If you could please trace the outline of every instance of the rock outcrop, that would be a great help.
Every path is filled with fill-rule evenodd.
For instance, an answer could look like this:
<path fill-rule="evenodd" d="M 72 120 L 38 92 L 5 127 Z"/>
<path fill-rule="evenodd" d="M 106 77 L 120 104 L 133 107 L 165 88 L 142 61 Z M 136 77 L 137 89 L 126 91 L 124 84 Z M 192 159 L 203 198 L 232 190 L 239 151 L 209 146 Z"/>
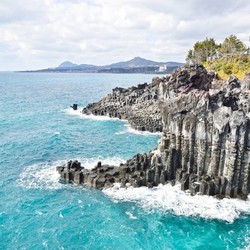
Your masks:
<path fill-rule="evenodd" d="M 250 74 L 241 82 L 233 76 L 227 81 L 220 81 L 215 78 L 215 73 L 207 73 L 204 67 L 200 65 L 193 65 L 177 69 L 173 74 L 157 80 L 157 96 L 163 124 L 163 134 L 156 149 L 146 154 L 139 154 L 118 167 L 98 164 L 93 170 L 86 170 L 80 167 L 73 167 L 71 161 L 68 166 L 58 167 L 62 179 L 98 188 L 109 187 L 115 182 L 119 182 L 124 186 L 128 183 L 135 187 L 144 186 L 152 187 L 160 184 L 180 182 L 182 190 L 188 190 L 192 195 L 197 194 L 216 195 L 220 197 L 246 198 L 250 191 L 250 90 L 249 86 Z M 145 95 L 141 92 L 140 96 Z"/>
<path fill-rule="evenodd" d="M 73 110 L 77 110 L 78 104 L 72 104 L 74 105 L 70 106 Z"/>
<path fill-rule="evenodd" d="M 99 188 L 108 187 L 112 186 L 115 181 L 117 181 L 116 178 L 120 174 L 120 170 L 119 167 L 115 166 L 106 165 L 102 165 L 101 162 L 98 162 L 96 167 L 90 170 L 86 169 L 84 169 L 83 165 L 82 167 L 80 162 L 76 161 L 69 161 L 66 166 L 59 166 L 58 165 L 57 170 L 60 174 L 61 179 L 68 183 L 75 182 L 73 183 L 86 185 L 90 187 Z"/>
<path fill-rule="evenodd" d="M 105 116 L 127 120 L 132 127 L 137 130 L 153 132 L 162 131 L 162 121 L 158 101 L 159 78 L 154 78 L 152 83 L 148 85 L 147 83 L 140 84 L 136 87 L 132 87 L 127 89 L 118 87 L 113 89 L 112 93 L 102 99 L 98 102 L 90 104 L 82 110 L 82 113 L 87 115 L 91 114 Z"/>

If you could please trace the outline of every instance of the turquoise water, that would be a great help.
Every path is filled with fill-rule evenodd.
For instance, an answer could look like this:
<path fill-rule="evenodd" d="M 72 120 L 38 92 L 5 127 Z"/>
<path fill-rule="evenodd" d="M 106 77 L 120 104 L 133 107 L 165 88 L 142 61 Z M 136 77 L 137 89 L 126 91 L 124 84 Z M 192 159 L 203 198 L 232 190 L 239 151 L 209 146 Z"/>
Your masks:
<path fill-rule="evenodd" d="M 99 100 L 117 86 L 127 87 L 150 81 L 153 75 L 74 74 L 0 73 L 0 171 L 0 249 L 250 249 L 250 201 L 226 200 L 219 201 L 211 197 L 199 196 L 192 197 L 180 191 L 178 186 L 160 186 L 154 189 L 140 188 L 134 189 L 130 187 L 126 190 L 118 187 L 102 191 L 94 190 L 72 185 L 62 185 L 54 168 L 70 159 L 79 159 L 85 167 L 91 168 L 99 160 L 105 163 L 117 164 L 139 152 L 143 153 L 156 147 L 160 135 L 134 132 L 125 121 L 102 118 L 89 118 L 69 109 L 69 105 L 77 103 L 82 107 L 91 102 Z"/>

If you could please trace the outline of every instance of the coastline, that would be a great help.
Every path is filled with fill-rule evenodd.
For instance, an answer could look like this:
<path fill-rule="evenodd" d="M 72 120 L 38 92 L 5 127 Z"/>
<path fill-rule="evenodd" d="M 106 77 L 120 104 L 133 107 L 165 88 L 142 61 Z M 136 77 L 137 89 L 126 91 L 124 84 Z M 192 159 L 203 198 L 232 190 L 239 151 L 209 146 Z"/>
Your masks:
<path fill-rule="evenodd" d="M 160 79 L 154 78 L 151 85 L 144 84 L 129 89 L 117 88 L 113 89 L 113 93 L 104 98 L 99 102 L 88 105 L 82 112 L 86 114 L 98 114 L 129 119 L 133 116 L 133 105 L 142 102 L 145 107 L 150 107 L 152 103 L 147 106 L 147 101 L 152 100 L 161 111 L 164 127 L 164 131 L 157 150 L 144 154 L 138 154 L 120 166 L 114 166 L 102 165 L 100 161 L 92 170 L 85 170 L 79 162 L 73 161 L 68 162 L 67 166 L 60 166 L 56 168 L 65 182 L 73 182 L 97 188 L 110 187 L 118 181 L 123 187 L 128 183 L 135 187 L 145 186 L 152 187 L 160 184 L 180 182 L 182 191 L 189 190 L 193 196 L 198 193 L 208 195 L 216 196 L 220 198 L 227 197 L 246 199 L 250 188 L 250 181 L 248 175 L 249 167 L 247 159 L 249 153 L 248 142 L 243 138 L 247 138 L 249 131 L 249 120 L 248 95 L 244 93 L 244 87 L 247 94 L 248 84 L 247 78 L 242 84 L 235 78 L 230 78 L 225 86 L 216 87 L 215 73 L 207 73 L 202 65 L 194 66 L 187 66 L 175 71 L 172 75 Z M 238 161 L 236 156 L 233 160 L 230 155 L 225 156 L 225 145 L 231 145 L 232 149 L 228 148 L 229 152 L 235 149 L 237 154 L 243 155 L 241 169 L 237 169 L 237 164 L 233 168 L 230 161 Z M 216 132 L 213 136 L 210 131 L 219 129 L 218 121 L 222 127 L 218 134 L 226 133 L 225 141 L 230 140 L 230 144 L 226 144 L 222 140 L 216 148 L 215 146 L 219 138 Z M 227 124 L 230 120 L 230 126 L 242 127 L 242 134 L 235 138 L 230 135 L 231 131 L 227 129 Z M 226 114 L 230 111 L 234 115 L 246 114 L 243 117 L 239 116 L 240 124 L 235 118 L 231 121 Z M 241 141 L 242 147 L 236 148 L 230 138 Z M 218 153 L 224 155 L 223 163 L 217 161 Z M 213 119 L 212 123 L 204 117 L 205 113 Z M 211 141 L 204 138 L 204 133 L 212 137 Z M 211 148 L 206 157 L 206 143 Z M 187 133 L 186 138 L 182 138 L 180 131 Z M 153 128 L 143 124 L 146 131 Z M 196 145 L 192 135 L 200 142 Z M 157 95 L 153 99 L 150 90 Z M 227 119 L 220 120 L 225 113 Z M 142 126 L 133 126 L 140 130 Z M 190 118 L 196 121 L 190 123 Z M 222 113 L 217 117 L 218 111 Z M 244 105 L 242 110 L 239 105 Z M 187 125 L 183 122 L 186 118 Z M 200 119 L 202 119 L 201 126 L 199 123 Z M 204 128 L 203 121 L 207 124 Z M 147 109 L 141 111 L 146 113 Z M 237 98 L 241 99 L 236 103 Z M 220 170 L 221 166 L 224 170 Z"/>

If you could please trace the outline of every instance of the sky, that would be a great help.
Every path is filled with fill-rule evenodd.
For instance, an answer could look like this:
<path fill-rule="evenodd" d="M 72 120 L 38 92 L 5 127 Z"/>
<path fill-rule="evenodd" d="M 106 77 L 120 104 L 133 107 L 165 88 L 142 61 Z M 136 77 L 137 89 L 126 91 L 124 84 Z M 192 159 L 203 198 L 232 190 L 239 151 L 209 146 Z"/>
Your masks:
<path fill-rule="evenodd" d="M 14 0 L 0 0 L 0 71 L 13 70 L 32 70 L 58 66 L 61 62 L 68 61 L 79 64 L 86 64 L 103 65 L 121 61 L 126 61 L 138 56 L 151 60 L 164 62 L 171 61 L 184 62 L 188 51 L 192 48 L 195 42 L 204 40 L 206 37 L 213 38 L 218 42 L 222 42 L 227 36 L 234 34 L 250 48 L 250 0 L 244 0 Z"/>

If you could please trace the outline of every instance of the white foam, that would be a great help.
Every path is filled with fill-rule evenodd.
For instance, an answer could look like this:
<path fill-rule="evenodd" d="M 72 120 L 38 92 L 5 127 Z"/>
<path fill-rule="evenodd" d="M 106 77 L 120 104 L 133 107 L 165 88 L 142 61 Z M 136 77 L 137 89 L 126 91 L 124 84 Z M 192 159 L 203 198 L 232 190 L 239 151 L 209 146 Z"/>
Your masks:
<path fill-rule="evenodd" d="M 61 166 L 67 163 L 68 160 L 61 160 L 56 162 L 48 163 L 44 163 L 34 164 L 25 168 L 18 178 L 17 183 L 19 186 L 31 189 L 35 188 L 38 189 L 62 189 L 68 186 L 59 182 L 60 176 L 56 170 L 56 166 Z M 120 158 L 116 157 L 108 158 L 98 157 L 93 158 L 82 158 L 76 159 L 81 162 L 81 165 L 88 169 L 90 169 L 96 166 L 97 162 L 100 161 L 104 164 L 119 166 L 124 160 Z"/>
<path fill-rule="evenodd" d="M 128 122 L 126 122 L 127 124 L 124 125 L 124 130 L 120 131 L 121 132 L 116 132 L 117 135 L 127 134 L 127 133 L 139 135 L 146 136 L 161 136 L 162 134 L 162 132 L 155 132 L 141 131 L 134 129 L 128 124 Z"/>
<path fill-rule="evenodd" d="M 129 124 L 127 124 L 125 125 L 126 129 L 126 132 L 129 133 L 140 135 L 149 136 L 150 134 L 150 136 L 154 135 L 157 136 L 161 136 L 162 134 L 162 132 L 155 132 L 141 131 L 133 129 Z"/>
<path fill-rule="evenodd" d="M 19 175 L 19 179 L 17 180 L 17 184 L 22 187 L 28 188 L 53 189 L 58 189 L 62 188 L 62 184 L 60 184 L 59 179 L 60 181 L 60 177 L 56 170 L 56 166 L 62 165 L 67 162 L 65 161 L 59 161 L 51 164 L 47 163 L 34 164 L 25 168 L 23 172 Z"/>
<path fill-rule="evenodd" d="M 79 107 L 78 110 L 74 110 L 70 108 L 64 110 L 64 112 L 65 112 L 70 115 L 77 116 L 83 119 L 88 119 L 100 121 L 115 120 L 121 120 L 118 118 L 111 118 L 108 116 L 97 116 L 92 114 L 88 115 L 82 113 L 82 109 L 84 108 Z"/>
<path fill-rule="evenodd" d="M 145 211 L 150 212 L 158 211 L 161 212 L 172 212 L 177 215 L 194 216 L 198 216 L 207 219 L 217 219 L 226 221 L 231 223 L 243 214 L 250 214 L 250 194 L 245 202 L 238 199 L 230 199 L 226 198 L 221 200 L 208 196 L 200 196 L 202 195 L 191 196 L 187 193 L 183 192 L 178 184 L 172 187 L 170 184 L 158 186 L 150 189 L 146 187 L 134 188 L 128 185 L 126 188 L 120 188 L 119 184 L 117 184 L 113 187 L 102 191 L 116 202 L 127 201 L 135 203 L 142 207 Z M 51 163 L 46 163 L 34 164 L 25 168 L 23 172 L 19 175 L 17 182 L 19 186 L 31 189 L 35 188 L 40 189 L 61 189 L 68 186 L 63 184 L 59 183 L 60 177 L 56 170 L 56 167 L 67 163 L 67 160 L 61 160 Z M 97 157 L 93 158 L 88 158 L 78 159 L 85 168 L 93 168 L 99 160 L 104 164 L 115 165 L 117 166 L 125 160 L 117 157 L 110 158 Z M 131 214 L 126 214 L 132 219 L 137 219 Z"/>
<path fill-rule="evenodd" d="M 83 108 L 80 107 L 78 110 L 74 110 L 70 108 L 64 110 L 64 112 L 65 112 L 70 115 L 77 116 L 83 119 L 88 119 L 100 121 L 114 120 L 115 121 L 122 121 L 125 123 L 123 131 L 116 132 L 117 135 L 125 134 L 129 133 L 138 135 L 149 136 L 161 136 L 162 134 L 162 132 L 155 132 L 141 131 L 134 129 L 129 125 L 127 120 L 125 120 L 117 118 L 112 118 L 108 116 L 97 116 L 92 114 L 88 115 L 84 114 L 81 112 Z"/>
<path fill-rule="evenodd" d="M 134 219 L 134 220 L 138 218 L 132 214 L 132 213 L 128 211 L 124 212 L 127 214 L 130 219 Z"/>
<path fill-rule="evenodd" d="M 114 202 L 126 201 L 133 202 L 142 207 L 145 211 L 150 212 L 158 211 L 159 212 L 171 212 L 176 215 L 193 216 L 198 216 L 207 219 L 217 219 L 226 221 L 231 223 L 242 214 L 250 214 L 250 194 L 246 202 L 238 199 L 229 199 L 227 198 L 220 200 L 210 196 L 205 196 L 199 195 L 193 196 L 180 190 L 180 185 L 171 186 L 170 184 L 164 185 L 160 185 L 157 187 L 150 189 L 146 187 L 134 188 L 130 186 L 126 188 L 120 188 L 119 184 L 117 184 L 112 188 L 102 190 L 105 194 L 112 198 Z"/>
<path fill-rule="evenodd" d="M 250 235 L 250 233 L 248 233 L 248 235 L 246 235 L 244 240 L 248 245 L 243 248 L 243 250 L 250 250 L 250 236 L 247 236 Z"/>

